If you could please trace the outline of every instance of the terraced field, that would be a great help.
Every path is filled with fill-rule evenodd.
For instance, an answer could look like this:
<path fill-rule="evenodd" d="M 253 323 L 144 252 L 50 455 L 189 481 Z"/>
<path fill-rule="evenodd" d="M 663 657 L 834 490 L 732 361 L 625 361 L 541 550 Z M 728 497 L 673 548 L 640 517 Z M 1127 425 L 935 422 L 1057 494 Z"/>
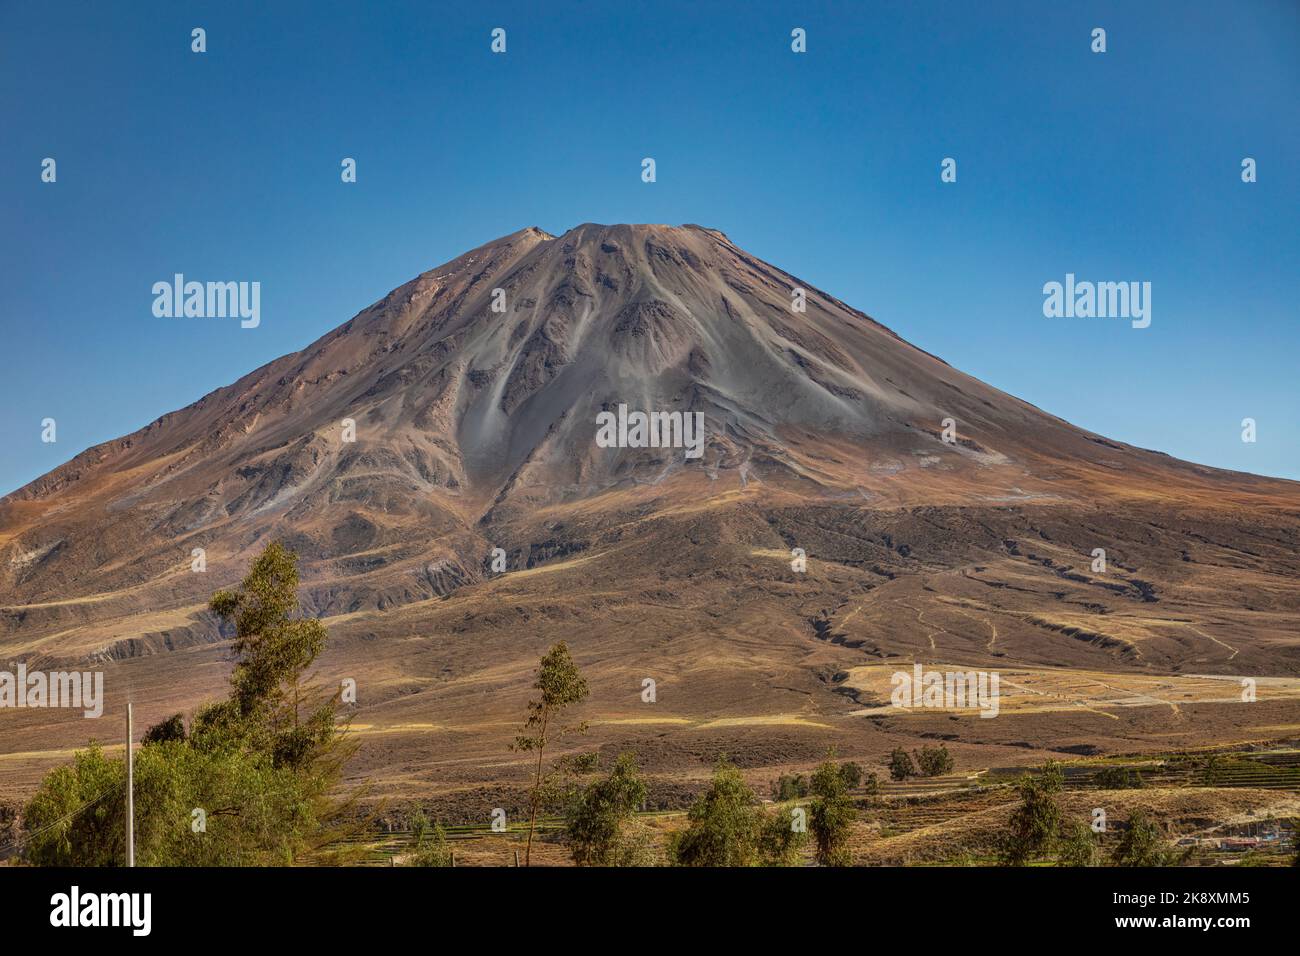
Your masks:
<path fill-rule="evenodd" d="M 1067 819 L 1091 820 L 1094 807 L 1102 806 L 1120 828 L 1134 810 L 1141 809 L 1158 817 L 1169 844 L 1184 841 L 1189 863 L 1200 865 L 1289 865 L 1295 853 L 1300 811 L 1300 748 L 1269 751 L 1163 755 L 1147 758 L 1112 758 L 1065 762 L 1061 803 Z M 885 778 L 874 793 L 858 790 L 852 842 L 855 863 L 863 865 L 989 865 L 997 863 L 999 842 L 1018 799 L 1013 786 L 1024 770 L 1005 767 L 897 782 Z M 516 851 L 522 852 L 527 826 L 516 822 L 501 833 L 484 823 L 444 827 L 458 866 L 513 866 Z M 372 866 L 402 865 L 411 851 L 413 833 L 403 825 L 409 809 L 388 808 L 369 836 L 354 841 L 360 862 Z M 551 815 L 540 818 L 532 859 L 545 865 L 572 865 L 563 843 L 563 818 Z M 662 855 L 669 834 L 686 825 L 684 810 L 653 810 L 637 815 Z M 1119 768 L 1141 773 L 1142 787 L 1109 790 L 1098 783 L 1098 773 Z M 1260 838 L 1260 846 L 1249 850 L 1221 848 L 1218 842 L 1236 837 Z M 1117 830 L 1099 837 L 1103 850 L 1112 844 Z M 691 799 L 690 789 L 678 795 L 683 801 Z M 811 850 L 805 851 L 805 863 L 812 865 Z"/>

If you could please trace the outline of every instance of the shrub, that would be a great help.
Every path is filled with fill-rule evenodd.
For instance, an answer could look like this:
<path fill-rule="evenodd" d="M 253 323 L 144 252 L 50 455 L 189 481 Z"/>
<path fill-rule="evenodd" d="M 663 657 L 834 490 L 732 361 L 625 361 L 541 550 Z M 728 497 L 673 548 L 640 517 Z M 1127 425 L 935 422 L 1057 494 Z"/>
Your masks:
<path fill-rule="evenodd" d="M 847 844 L 855 811 L 844 780 L 843 768 L 831 760 L 827 760 L 816 769 L 812 780 L 811 791 L 814 796 L 810 814 L 810 827 L 815 841 L 817 863 L 826 866 L 847 866 L 851 860 Z"/>
<path fill-rule="evenodd" d="M 1022 803 L 1012 814 L 1002 846 L 1001 861 L 1004 865 L 1021 866 L 1052 850 L 1058 837 L 1061 823 L 1061 811 L 1055 796 L 1062 788 L 1062 776 L 1057 762 L 1048 761 L 1037 775 L 1025 774 L 1017 785 Z"/>
<path fill-rule="evenodd" d="M 711 785 L 688 810 L 688 828 L 673 834 L 669 841 L 668 852 L 669 861 L 678 866 L 728 866 L 793 865 L 806 834 L 795 826 L 796 816 L 793 810 L 785 808 L 774 813 L 764 812 L 755 793 L 745 782 L 739 770 L 724 759 L 718 762 Z"/>
<path fill-rule="evenodd" d="M 1093 866 L 1096 862 L 1098 852 L 1094 833 L 1089 826 L 1079 821 L 1074 821 L 1066 830 L 1060 841 L 1058 860 L 1059 866 L 1086 867 Z"/>
<path fill-rule="evenodd" d="M 920 775 L 927 777 L 940 776 L 951 772 L 954 765 L 953 759 L 943 744 L 936 747 L 924 746 L 916 756 L 916 762 Z"/>
<path fill-rule="evenodd" d="M 898 747 L 891 752 L 888 766 L 890 774 L 892 780 L 900 782 L 911 776 L 917 775 L 917 769 L 911 757 L 905 749 Z"/>
<path fill-rule="evenodd" d="M 620 754 L 609 774 L 583 788 L 571 799 L 567 814 L 567 826 L 572 856 L 577 865 L 613 866 L 634 865 L 633 860 L 637 855 L 627 841 L 627 828 L 637 809 L 646 799 L 647 789 L 640 777 L 634 753 Z"/>
<path fill-rule="evenodd" d="M 449 867 L 453 865 L 452 851 L 443 828 L 439 823 L 431 823 L 421 809 L 417 811 L 410 822 L 413 835 L 413 846 L 409 865 L 421 867 Z"/>
<path fill-rule="evenodd" d="M 1095 781 L 1099 788 L 1108 790 L 1131 789 L 1138 789 L 1146 786 L 1145 781 L 1137 770 L 1123 767 L 1105 767 L 1096 774 Z"/>
<path fill-rule="evenodd" d="M 1164 837 L 1158 825 L 1141 810 L 1135 810 L 1131 816 L 1128 824 L 1111 854 L 1111 861 L 1114 866 L 1135 867 L 1166 866 L 1175 862 L 1177 856 Z"/>

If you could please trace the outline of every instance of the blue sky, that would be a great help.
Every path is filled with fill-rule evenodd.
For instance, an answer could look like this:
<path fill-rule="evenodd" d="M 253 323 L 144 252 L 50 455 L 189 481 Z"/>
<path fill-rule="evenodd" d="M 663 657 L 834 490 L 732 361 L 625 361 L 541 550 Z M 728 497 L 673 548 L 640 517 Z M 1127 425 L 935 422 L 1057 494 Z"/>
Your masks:
<path fill-rule="evenodd" d="M 581 222 L 693 222 L 721 229 L 742 247 L 854 305 L 962 370 L 1095 432 L 1206 464 L 1300 479 L 1300 227 L 1300 5 L 1290 2 L 720 4 L 276 3 L 9 3 L 0 24 L 0 194 L 4 240 L 0 275 L 0 494 L 14 489 L 96 443 L 128 433 L 328 331 L 412 276 L 494 237 L 534 224 L 557 234 Z M 231 320 L 154 318 L 150 287 L 179 271 L 191 278 L 262 282 L 262 325 L 247 331 Z M 1152 327 L 1135 331 L 1123 320 L 1044 318 L 1042 285 L 1070 273 L 1083 279 L 1152 282 Z M 207 29 L 208 53 L 189 52 L 192 27 Z M 357 158 L 358 183 L 340 182 L 341 158 Z M 507 54 L 490 53 L 490 30 L 507 29 Z M 790 52 L 791 28 L 807 29 L 808 53 Z M 940 183 L 940 161 L 957 159 L 958 182 Z M 44 417 L 57 419 L 57 444 L 39 441 Z M 1258 183 L 1241 182 L 1240 161 L 1257 159 Z M 1107 29 L 1107 53 L 1090 52 L 1090 31 Z M 58 160 L 56 184 L 39 181 L 45 156 Z M 1258 420 L 1258 442 L 1241 442 L 1242 418 Z M 658 182 L 641 182 L 640 161 L 656 158 Z"/>

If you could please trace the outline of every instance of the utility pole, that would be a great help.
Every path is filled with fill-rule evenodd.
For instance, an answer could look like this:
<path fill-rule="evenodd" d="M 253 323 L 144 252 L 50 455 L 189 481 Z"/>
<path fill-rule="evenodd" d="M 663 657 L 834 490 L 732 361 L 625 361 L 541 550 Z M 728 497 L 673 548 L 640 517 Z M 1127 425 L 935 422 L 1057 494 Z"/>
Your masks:
<path fill-rule="evenodd" d="M 132 704 L 128 701 L 127 709 L 126 765 L 127 769 L 126 816 L 126 843 L 127 867 L 135 867 L 134 835 L 133 766 L 133 747 Z"/>

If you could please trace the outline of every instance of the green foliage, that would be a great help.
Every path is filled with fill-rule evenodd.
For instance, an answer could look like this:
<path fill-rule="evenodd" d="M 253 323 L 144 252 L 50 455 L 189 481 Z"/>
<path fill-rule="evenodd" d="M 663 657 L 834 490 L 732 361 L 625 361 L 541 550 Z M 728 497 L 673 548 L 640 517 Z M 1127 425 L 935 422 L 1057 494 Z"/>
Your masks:
<path fill-rule="evenodd" d="M 1141 810 L 1135 810 L 1130 817 L 1128 824 L 1111 853 L 1111 863 L 1116 866 L 1133 867 L 1168 866 L 1177 861 L 1177 854 L 1169 845 L 1158 825 Z"/>
<path fill-rule="evenodd" d="M 897 782 L 905 781 L 908 777 L 917 775 L 917 769 L 911 756 L 902 747 L 897 747 L 891 752 L 888 766 L 891 779 Z"/>
<path fill-rule="evenodd" d="M 792 808 L 786 807 L 763 815 L 756 847 L 757 860 L 760 865 L 782 867 L 799 865 L 800 851 L 807 840 L 807 833 L 795 827 L 795 815 Z"/>
<path fill-rule="evenodd" d="M 602 866 L 619 866 L 638 865 L 641 847 L 628 839 L 629 824 L 634 818 L 636 810 L 647 798 L 647 789 L 639 774 L 635 756 L 631 752 L 620 754 L 609 774 L 581 789 L 571 801 L 566 816 L 569 840 L 573 859 L 579 865 Z"/>
<path fill-rule="evenodd" d="M 676 866 L 798 866 L 800 850 L 807 839 L 807 833 L 796 825 L 796 810 L 787 807 L 766 813 L 753 790 L 746 784 L 739 770 L 724 759 L 720 759 L 709 787 L 688 810 L 688 827 L 671 835 L 668 847 L 668 860 Z"/>
<path fill-rule="evenodd" d="M 920 752 L 916 754 L 916 763 L 920 776 L 931 777 L 940 776 L 951 772 L 954 765 L 953 759 L 943 744 L 936 747 L 923 746 Z"/>
<path fill-rule="evenodd" d="M 1058 866 L 1087 867 L 1095 865 L 1099 853 L 1093 831 L 1089 826 L 1079 821 L 1074 821 L 1065 828 L 1059 842 L 1058 855 Z"/>
<path fill-rule="evenodd" d="M 538 698 L 528 702 L 524 731 L 516 738 L 515 748 L 521 751 L 540 750 L 549 742 L 550 721 L 561 711 L 584 700 L 588 694 L 588 687 L 572 658 L 566 643 L 562 641 L 552 646 L 540 662 L 534 688 L 540 692 Z M 571 730 L 585 730 L 583 726 L 559 731 L 565 734 Z"/>
<path fill-rule="evenodd" d="M 864 771 L 858 762 L 848 761 L 840 765 L 841 772 L 846 789 L 851 790 L 858 788 L 862 784 Z"/>
<path fill-rule="evenodd" d="M 183 715 L 178 713 L 148 729 L 142 739 L 142 744 L 161 743 L 176 741 L 184 741 L 187 737 L 184 722 Z"/>
<path fill-rule="evenodd" d="M 1022 866 L 1036 858 L 1051 852 L 1059 836 L 1062 814 L 1055 795 L 1062 789 L 1063 781 L 1059 763 L 1049 760 L 1037 775 L 1025 774 L 1016 787 L 1023 803 L 1012 813 L 1000 858 L 1003 865 Z"/>
<path fill-rule="evenodd" d="M 217 592 L 211 607 L 236 625 L 236 658 L 230 697 L 200 709 L 186 737 L 183 717 L 177 714 L 147 731 L 135 757 L 136 860 L 138 865 L 250 866 L 288 864 L 321 849 L 340 835 L 337 824 L 349 807 L 331 798 L 353 746 L 340 735 L 333 698 L 311 702 L 315 695 L 303 677 L 323 645 L 325 631 L 319 622 L 296 619 L 296 557 L 276 543 L 265 549 L 238 590 Z M 98 746 L 77 753 L 72 763 L 49 771 L 24 811 L 27 861 L 40 865 L 121 866 L 125 856 L 125 758 L 108 759 Z M 299 711 L 306 698 L 306 716 Z"/>
<path fill-rule="evenodd" d="M 1139 771 L 1129 768 L 1115 766 L 1103 768 L 1095 775 L 1095 782 L 1099 788 L 1108 790 L 1131 789 L 1139 789 L 1145 787 L 1146 783 Z"/>
<path fill-rule="evenodd" d="M 1226 762 L 1219 755 L 1212 755 L 1206 759 L 1202 771 L 1202 785 L 1209 787 L 1217 786 L 1223 781 Z"/>
<path fill-rule="evenodd" d="M 18 817 L 19 805 L 11 803 L 0 803 L 0 847 L 8 847 L 15 842 L 18 829 L 19 815 Z"/>
<path fill-rule="evenodd" d="M 616 857 L 616 865 L 623 867 L 650 867 L 663 865 L 663 857 L 656 840 L 656 832 L 653 827 L 633 817 L 626 823 L 621 832 Z"/>
<path fill-rule="evenodd" d="M 808 783 L 803 775 L 782 774 L 772 786 L 772 797 L 775 802 L 786 802 L 805 797 L 808 793 Z"/>
<path fill-rule="evenodd" d="M 852 800 L 848 794 L 843 767 L 828 759 L 818 766 L 812 777 L 811 791 L 814 797 L 809 818 L 810 829 L 815 841 L 817 862 L 824 866 L 847 866 L 850 862 L 850 854 L 847 845 L 855 812 Z"/>
<path fill-rule="evenodd" d="M 688 811 L 689 827 L 674 834 L 669 846 L 669 856 L 677 866 L 748 866 L 757 863 L 756 843 L 763 816 L 757 797 L 745 782 L 739 770 L 724 760 L 720 760 L 709 788 L 695 802 Z"/>
<path fill-rule="evenodd" d="M 125 857 L 124 799 L 125 795 L 125 765 L 123 761 L 106 759 L 98 745 L 75 753 L 72 764 L 57 767 L 47 773 L 35 795 L 23 812 L 24 829 L 30 835 L 24 855 L 29 863 L 48 866 L 115 866 L 123 864 Z"/>
<path fill-rule="evenodd" d="M 449 867 L 453 865 L 452 852 L 443 827 L 438 823 L 431 823 L 422 810 L 417 810 L 410 822 L 412 833 L 412 849 L 408 865 L 420 867 Z"/>
<path fill-rule="evenodd" d="M 265 755 L 248 752 L 207 753 L 177 741 L 141 746 L 135 758 L 136 861 L 139 866 L 247 866 L 288 864 L 310 844 L 313 834 L 323 826 L 321 800 L 324 780 L 273 765 Z M 120 866 L 125 860 L 125 761 L 106 757 L 98 746 L 76 753 L 73 763 L 50 771 L 26 809 L 23 819 L 31 838 L 25 851 L 28 863 L 53 866 Z"/>
<path fill-rule="evenodd" d="M 551 781 L 544 772 L 544 750 L 553 738 L 574 732 L 585 732 L 585 723 L 557 729 L 553 723 L 563 711 L 585 699 L 588 694 L 588 686 L 571 657 L 566 642 L 554 644 L 540 662 L 535 688 L 539 693 L 537 698 L 529 701 L 524 727 L 514 742 L 513 749 L 524 752 L 536 751 L 537 759 L 534 780 L 530 793 L 530 820 L 525 855 L 525 865 L 529 865 L 538 811 L 552 791 Z"/>
<path fill-rule="evenodd" d="M 880 791 L 880 784 L 878 776 L 875 772 L 867 772 L 862 781 L 861 786 L 865 794 L 869 796 L 877 796 Z"/>
<path fill-rule="evenodd" d="M 256 747 L 271 754 L 277 765 L 299 766 L 314 761 L 335 733 L 335 702 L 331 698 L 302 714 L 302 697 L 309 692 L 302 685 L 303 674 L 323 649 L 327 634 L 321 621 L 298 616 L 296 555 L 274 541 L 258 557 L 238 589 L 218 591 L 210 601 L 210 609 L 235 630 L 232 648 L 238 656 L 231 678 L 233 693 L 220 712 L 207 712 L 194 733 L 209 744 L 214 733 L 223 737 L 260 735 Z"/>

